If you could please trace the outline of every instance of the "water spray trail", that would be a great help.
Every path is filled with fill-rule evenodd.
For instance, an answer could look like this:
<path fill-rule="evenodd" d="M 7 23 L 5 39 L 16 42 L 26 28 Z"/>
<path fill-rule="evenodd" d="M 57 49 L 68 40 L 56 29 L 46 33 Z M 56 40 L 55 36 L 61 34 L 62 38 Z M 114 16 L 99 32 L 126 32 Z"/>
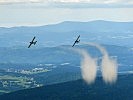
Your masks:
<path fill-rule="evenodd" d="M 95 43 L 85 43 L 83 44 L 87 44 L 91 46 L 94 46 L 100 50 L 103 55 L 102 60 L 101 66 L 102 65 L 101 71 L 102 69 L 102 74 L 103 78 L 106 83 L 114 83 L 117 79 L 117 68 L 118 64 L 117 66 L 117 61 L 109 57 L 108 53 L 105 48 Z"/>
<path fill-rule="evenodd" d="M 78 53 L 82 56 L 81 67 L 81 73 L 83 78 L 88 84 L 92 84 L 95 80 L 96 78 L 97 66 L 96 59 L 93 58 L 87 53 L 88 52 L 83 49 L 78 49 L 77 48 L 73 49 L 73 50 Z"/>
<path fill-rule="evenodd" d="M 116 60 L 109 58 L 109 56 L 108 55 L 104 55 L 102 59 L 102 74 L 103 78 L 106 83 L 114 83 L 117 79 L 117 64 Z"/>

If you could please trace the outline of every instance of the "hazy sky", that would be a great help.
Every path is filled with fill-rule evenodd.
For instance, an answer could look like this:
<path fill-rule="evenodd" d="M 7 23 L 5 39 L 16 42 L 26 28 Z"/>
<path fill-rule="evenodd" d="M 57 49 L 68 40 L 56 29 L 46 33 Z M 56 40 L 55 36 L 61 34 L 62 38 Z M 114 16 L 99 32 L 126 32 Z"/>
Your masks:
<path fill-rule="evenodd" d="M 133 0 L 0 0 L 0 26 L 8 27 L 13 26 L 18 26 L 39 25 L 43 25 L 57 23 L 64 21 L 82 21 L 101 20 L 120 21 L 133 21 Z"/>

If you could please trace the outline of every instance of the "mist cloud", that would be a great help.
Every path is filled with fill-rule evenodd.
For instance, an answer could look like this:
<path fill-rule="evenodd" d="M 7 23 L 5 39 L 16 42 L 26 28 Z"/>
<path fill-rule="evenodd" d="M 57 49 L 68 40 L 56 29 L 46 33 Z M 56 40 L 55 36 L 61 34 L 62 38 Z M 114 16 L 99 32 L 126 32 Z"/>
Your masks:
<path fill-rule="evenodd" d="M 75 51 L 79 53 L 82 57 L 81 64 L 81 73 L 84 80 L 89 84 L 94 83 L 94 82 L 96 78 L 97 66 L 96 59 L 93 58 L 87 53 L 88 52 L 82 49 L 74 49 Z"/>
<path fill-rule="evenodd" d="M 48 3 L 61 3 L 59 4 L 63 3 L 67 4 L 68 3 L 72 3 L 75 4 L 73 3 L 78 4 L 84 3 L 91 4 L 119 4 L 117 5 L 122 4 L 129 4 L 129 5 L 133 4 L 133 1 L 131 0 L 0 0 L 0 4 L 8 4 L 12 3 L 10 4 L 15 3 L 45 3 L 43 4 Z"/>
<path fill-rule="evenodd" d="M 103 78 L 106 83 L 114 83 L 117 79 L 117 62 L 113 59 L 109 58 L 109 56 L 108 55 L 104 55 L 102 59 L 102 65 L 101 63 L 102 67 L 102 74 Z"/>
<path fill-rule="evenodd" d="M 101 68 L 103 80 L 107 83 L 114 83 L 117 79 L 117 65 L 118 67 L 117 62 L 116 60 L 109 57 L 108 53 L 105 48 L 95 43 L 84 43 L 90 45 L 90 46 L 94 46 L 98 49 L 99 49 L 103 56 L 102 59 Z"/>

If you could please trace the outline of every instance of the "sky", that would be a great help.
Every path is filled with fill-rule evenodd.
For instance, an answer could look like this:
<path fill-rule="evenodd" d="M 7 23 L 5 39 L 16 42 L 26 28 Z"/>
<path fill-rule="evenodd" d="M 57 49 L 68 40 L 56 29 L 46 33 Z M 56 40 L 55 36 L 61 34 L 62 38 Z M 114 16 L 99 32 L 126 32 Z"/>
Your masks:
<path fill-rule="evenodd" d="M 104 20 L 113 21 L 126 22 L 133 21 L 133 0 L 0 0 L 0 27 L 5 27 L 24 26 L 39 26 L 43 25 L 54 24 L 59 23 L 65 21 L 80 21 L 85 22 L 95 20 Z"/>

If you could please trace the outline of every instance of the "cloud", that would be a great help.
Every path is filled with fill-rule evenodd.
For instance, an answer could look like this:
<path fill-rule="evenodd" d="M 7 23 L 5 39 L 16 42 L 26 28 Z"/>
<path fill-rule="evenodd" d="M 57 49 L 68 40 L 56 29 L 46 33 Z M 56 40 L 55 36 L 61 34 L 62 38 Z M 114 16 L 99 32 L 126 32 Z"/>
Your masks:
<path fill-rule="evenodd" d="M 84 0 L 51 0 L 52 3 L 52 1 L 55 2 L 62 2 L 66 3 L 73 2 L 78 3 Z"/>
<path fill-rule="evenodd" d="M 38 4 L 39 7 L 41 5 L 42 6 L 61 8 L 121 8 L 125 7 L 128 8 L 132 8 L 133 6 L 133 1 L 131 0 L 0 0 L 0 4 L 5 4 L 3 5 L 8 4 L 8 5 L 11 4 L 24 4 L 22 3 L 30 4 L 28 3 L 32 4 L 35 3 L 33 4 Z"/>
<path fill-rule="evenodd" d="M 61 3 L 93 3 L 97 4 L 98 3 L 102 4 L 107 3 L 130 3 L 128 4 L 133 3 L 133 1 L 131 0 L 0 0 L 1 5 L 3 3 L 47 3 L 45 2 L 54 3 L 56 2 Z"/>
<path fill-rule="evenodd" d="M 119 3 L 117 4 L 124 3 L 122 4 L 126 3 L 127 4 L 128 3 L 129 4 L 133 3 L 133 1 L 131 0 L 49 0 L 52 2 L 56 2 L 54 1 L 59 2 L 64 2 L 69 3 L 69 2 L 82 3 L 93 3 L 97 4 L 98 3 L 103 4 L 106 3 L 104 4 L 109 3 Z"/>
<path fill-rule="evenodd" d="M 39 3 L 44 2 L 45 3 L 49 1 L 47 0 L 0 0 L 0 4 L 10 4 L 23 3 Z"/>
<path fill-rule="evenodd" d="M 133 1 L 131 0 L 0 0 L 0 3 L 25 3 L 23 2 L 27 3 L 31 2 L 36 3 L 45 2 L 43 3 L 49 2 L 50 3 L 57 2 L 70 3 L 102 3 L 100 4 L 107 3 L 133 3 Z"/>

